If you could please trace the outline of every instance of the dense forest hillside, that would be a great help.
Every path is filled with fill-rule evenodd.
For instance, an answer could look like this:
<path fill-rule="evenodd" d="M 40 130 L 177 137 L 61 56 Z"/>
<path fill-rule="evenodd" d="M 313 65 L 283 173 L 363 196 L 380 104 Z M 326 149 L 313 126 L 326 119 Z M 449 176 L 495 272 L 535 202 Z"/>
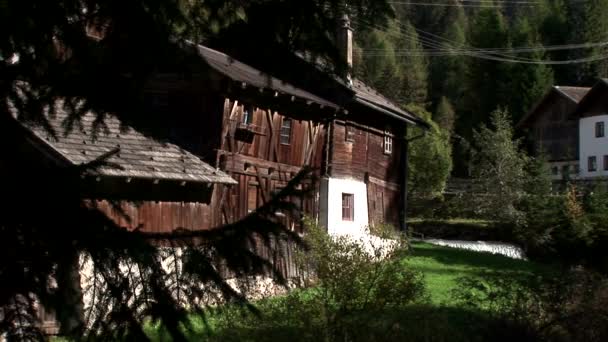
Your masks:
<path fill-rule="evenodd" d="M 353 21 L 357 46 L 355 57 L 355 71 L 358 76 L 403 105 L 416 104 L 432 112 L 434 120 L 445 130 L 451 132 L 457 173 L 465 174 L 466 148 L 473 129 L 488 121 L 489 114 L 497 108 L 507 109 L 513 122 L 517 122 L 552 84 L 581 86 L 594 84 L 598 77 L 608 77 L 608 0 L 437 0 L 423 1 L 392 1 L 396 16 L 385 25 L 372 24 L 359 19 Z"/>

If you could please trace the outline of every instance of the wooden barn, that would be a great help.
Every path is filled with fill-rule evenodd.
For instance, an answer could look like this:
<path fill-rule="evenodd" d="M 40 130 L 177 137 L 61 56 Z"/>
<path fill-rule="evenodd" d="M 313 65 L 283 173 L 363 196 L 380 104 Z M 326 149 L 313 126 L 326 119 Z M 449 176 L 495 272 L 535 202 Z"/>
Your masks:
<path fill-rule="evenodd" d="M 527 139 L 530 144 L 532 154 L 537 156 L 543 154 L 550 164 L 551 170 L 551 175 L 554 180 L 560 180 L 566 178 L 575 178 L 579 173 L 579 136 L 578 121 L 571 118 L 571 114 L 576 110 L 579 102 L 588 92 L 590 88 L 562 86 L 553 86 L 540 100 L 519 122 L 516 127 L 526 132 Z"/>
<path fill-rule="evenodd" d="M 98 123 L 92 114 L 85 115 L 80 125 L 52 138 L 44 128 L 32 123 L 24 123 L 32 136 L 27 140 L 58 165 L 78 165 L 106 155 L 110 164 L 119 165 L 120 169 L 107 167 L 80 175 L 90 200 L 116 222 L 128 228 L 151 232 L 168 232 L 178 229 L 209 229 L 240 220 L 275 195 L 305 166 L 313 168 L 320 181 L 313 185 L 313 196 L 293 199 L 295 204 L 335 234 L 355 233 L 368 224 L 388 223 L 405 230 L 407 150 L 406 132 L 409 125 L 427 126 L 422 120 L 402 109 L 362 82 L 346 74 L 341 78 L 326 74 L 329 84 L 309 84 L 306 90 L 241 62 L 225 54 L 207 47 L 192 44 L 188 51 L 195 55 L 196 72 L 187 75 L 170 71 L 158 72 L 147 85 L 143 100 L 144 118 L 139 124 L 125 123 L 110 114 L 106 115 L 101 129 L 93 129 Z M 352 66 L 352 31 L 347 23 L 340 31 L 344 55 Z M 53 127 L 62 133 L 67 116 L 58 100 L 56 114 L 48 117 Z M 107 199 L 120 200 L 129 220 L 111 208 Z M 299 217 L 285 217 L 292 229 L 299 229 Z"/>

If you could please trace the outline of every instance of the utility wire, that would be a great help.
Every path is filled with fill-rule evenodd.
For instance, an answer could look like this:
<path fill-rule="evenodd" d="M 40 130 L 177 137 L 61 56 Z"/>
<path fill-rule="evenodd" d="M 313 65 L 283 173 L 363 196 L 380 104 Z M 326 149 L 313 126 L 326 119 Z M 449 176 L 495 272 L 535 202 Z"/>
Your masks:
<path fill-rule="evenodd" d="M 450 54 L 451 56 L 460 55 L 482 59 L 504 62 L 530 64 L 556 65 L 573 64 L 589 62 L 608 59 L 608 55 L 598 55 L 582 58 L 556 61 L 552 60 L 544 60 L 516 57 L 507 54 L 475 48 L 457 50 Z M 411 39 L 417 38 L 421 45 L 425 46 L 431 49 L 446 49 L 445 46 L 451 46 L 454 42 L 426 31 L 414 28 L 419 34 L 418 38 L 401 30 L 403 27 L 401 23 L 397 22 L 400 28 L 399 35 Z M 386 27 L 383 29 L 377 25 L 371 25 L 358 19 L 357 24 L 362 25 L 377 29 L 382 31 L 386 31 Z M 377 52 L 376 54 L 370 54 L 370 56 L 383 56 Z M 431 52 L 424 55 L 433 56 Z M 584 43 L 587 44 L 603 44 L 601 43 Z M 399 55 L 399 52 L 390 55 Z M 429 38 L 430 36 L 438 39 Z M 500 50 L 506 52 L 509 50 Z M 581 44 L 572 44 L 575 45 L 583 45 Z M 406 56 L 406 53 L 401 54 Z"/>

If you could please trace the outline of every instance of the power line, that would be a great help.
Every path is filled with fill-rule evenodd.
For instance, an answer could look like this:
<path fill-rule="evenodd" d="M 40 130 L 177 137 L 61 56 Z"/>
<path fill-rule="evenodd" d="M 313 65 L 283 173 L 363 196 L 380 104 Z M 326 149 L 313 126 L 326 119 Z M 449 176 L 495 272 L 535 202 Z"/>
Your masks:
<path fill-rule="evenodd" d="M 503 53 L 493 51 L 489 51 L 485 49 L 470 48 L 456 50 L 449 55 L 459 55 L 488 60 L 513 63 L 532 64 L 557 65 L 572 64 L 582 63 L 608 59 L 608 55 L 598 55 L 582 58 L 556 61 L 552 60 L 542 60 L 517 57 Z M 445 46 L 450 46 L 456 42 L 450 40 L 423 30 L 413 28 L 419 33 L 418 37 L 401 30 L 403 27 L 401 23 L 397 22 L 400 28 L 399 35 L 410 39 L 417 38 L 421 45 L 434 49 L 446 49 Z M 361 25 L 365 25 L 383 31 L 387 28 L 382 29 L 360 20 L 356 22 Z M 405 52 L 390 53 L 390 55 L 400 56 L 414 55 L 416 54 Z M 573 45 L 588 45 L 592 44 L 603 45 L 608 45 L 608 43 L 586 43 L 582 44 L 570 44 Z M 421 55 L 433 56 L 433 51 L 423 53 L 417 52 Z M 389 54 L 372 53 L 368 56 L 381 56 Z M 553 49 L 563 49 L 563 47 L 554 46 Z M 448 55 L 445 53 L 440 54 L 438 52 L 436 56 Z M 506 47 L 505 50 L 499 50 L 507 52 Z"/>

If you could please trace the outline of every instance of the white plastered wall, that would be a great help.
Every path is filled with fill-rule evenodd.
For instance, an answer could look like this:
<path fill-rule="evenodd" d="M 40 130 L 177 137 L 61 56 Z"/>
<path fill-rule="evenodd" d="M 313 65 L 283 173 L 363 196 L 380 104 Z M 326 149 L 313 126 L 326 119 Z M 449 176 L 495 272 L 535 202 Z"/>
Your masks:
<path fill-rule="evenodd" d="M 581 175 L 582 178 L 588 178 L 604 176 L 608 176 L 608 171 L 604 169 L 603 157 L 608 154 L 608 115 L 596 115 L 598 116 L 584 117 L 579 120 L 579 142 L 580 149 L 579 154 L 580 158 L 579 160 Z M 604 137 L 597 138 L 595 135 L 595 124 L 598 122 L 604 122 L 605 130 Z M 589 172 L 588 167 L 588 157 L 595 156 L 597 161 L 597 168 L 595 172 Z"/>
<path fill-rule="evenodd" d="M 364 233 L 364 229 L 369 223 L 367 201 L 367 185 L 363 182 L 349 179 L 325 178 L 321 180 L 320 199 L 320 212 L 319 223 L 327 228 L 329 235 L 360 235 Z M 342 219 L 342 193 L 354 194 L 354 219 L 351 221 L 346 221 Z"/>

